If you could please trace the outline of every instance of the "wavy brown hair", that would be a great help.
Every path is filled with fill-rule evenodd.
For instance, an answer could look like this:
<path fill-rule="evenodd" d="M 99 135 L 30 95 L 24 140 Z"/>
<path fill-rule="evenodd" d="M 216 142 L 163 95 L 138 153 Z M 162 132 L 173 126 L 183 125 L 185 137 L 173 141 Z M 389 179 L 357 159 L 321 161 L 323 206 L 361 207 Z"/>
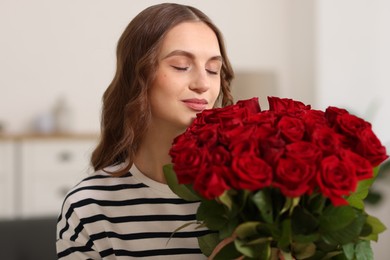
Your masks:
<path fill-rule="evenodd" d="M 202 12 L 194 7 L 177 4 L 165 3 L 148 7 L 137 15 L 129 24 L 119 39 L 116 52 L 117 60 L 117 67 L 115 76 L 103 96 L 103 102 L 101 124 L 101 137 L 99 143 L 92 154 L 91 161 L 94 170 L 100 170 L 109 166 L 126 162 L 126 166 L 111 174 L 119 176 L 124 174 L 129 170 L 148 125 L 151 113 L 148 95 L 149 89 L 154 78 L 158 63 L 158 56 L 162 41 L 169 30 L 181 23 L 191 21 L 200 21 L 208 25 L 216 33 L 223 61 L 221 72 L 221 89 L 217 103 L 223 106 L 232 104 L 233 100 L 230 90 L 230 83 L 234 76 L 232 68 L 227 56 L 222 34 L 210 19 Z"/>

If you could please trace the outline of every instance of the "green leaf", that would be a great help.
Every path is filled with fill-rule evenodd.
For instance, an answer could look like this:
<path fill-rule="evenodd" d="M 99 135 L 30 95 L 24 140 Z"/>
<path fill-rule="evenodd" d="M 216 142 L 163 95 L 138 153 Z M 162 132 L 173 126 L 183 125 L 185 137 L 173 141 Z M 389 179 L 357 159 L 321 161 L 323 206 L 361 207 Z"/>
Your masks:
<path fill-rule="evenodd" d="M 366 220 L 366 216 L 357 210 L 351 207 L 347 206 L 343 206 L 341 207 L 330 207 L 324 211 L 324 214 L 320 218 L 320 231 L 323 240 L 332 245 L 341 245 L 349 243 L 357 238 L 361 232 Z"/>
<path fill-rule="evenodd" d="M 283 257 L 283 259 L 288 260 L 294 260 L 293 256 L 290 254 L 292 253 L 281 251 L 281 253 Z"/>
<path fill-rule="evenodd" d="M 359 236 L 360 236 L 360 238 L 364 239 L 364 238 L 369 236 L 373 233 L 373 229 L 372 226 L 367 223 L 367 220 L 366 223 L 365 223 Z M 368 240 L 370 239 L 365 239 Z"/>
<path fill-rule="evenodd" d="M 343 244 L 343 248 L 344 256 L 345 256 L 347 260 L 373 260 L 373 252 L 369 241 L 368 241 L 361 240 L 356 243 L 351 243 L 344 245 Z"/>
<path fill-rule="evenodd" d="M 321 259 L 321 260 L 325 259 L 340 260 L 347 260 L 344 258 L 339 259 L 334 257 L 329 256 L 326 252 L 318 250 L 317 250 L 314 255 L 310 257 L 305 259 L 306 260 L 317 260 Z"/>
<path fill-rule="evenodd" d="M 269 257 L 271 253 L 271 249 L 270 242 L 268 241 L 264 241 L 264 240 L 260 243 L 251 243 L 249 244 L 245 241 L 239 240 L 241 239 L 235 239 L 234 242 L 235 246 L 239 252 L 240 252 L 244 255 L 250 258 L 261 259 L 265 259 L 263 260 L 269 259 Z M 233 259 L 231 258 L 224 258 L 227 259 Z"/>
<path fill-rule="evenodd" d="M 198 238 L 198 243 L 201 250 L 204 255 L 209 256 L 210 256 L 214 249 L 220 242 L 219 236 L 218 233 L 212 233 L 199 237 Z"/>
<path fill-rule="evenodd" d="M 328 243 L 331 244 L 335 245 L 340 244 L 340 245 L 348 243 L 356 239 L 357 239 L 358 236 L 361 230 L 361 228 L 364 223 L 364 218 L 360 217 L 359 217 L 347 227 L 341 230 L 329 233 L 323 234 L 322 239 Z"/>
<path fill-rule="evenodd" d="M 373 260 L 374 258 L 372 249 L 369 241 L 360 241 L 356 244 L 355 249 L 356 260 Z"/>
<path fill-rule="evenodd" d="M 338 251 L 333 251 L 335 252 L 330 252 L 326 254 L 323 258 L 316 258 L 312 260 L 323 259 L 340 260 L 348 260 L 342 252 Z"/>
<path fill-rule="evenodd" d="M 258 260 L 269 260 L 271 255 L 271 246 L 266 246 L 266 244 L 264 244 L 264 248 L 263 246 L 262 250 L 258 250 L 260 251 L 258 255 Z M 246 257 L 245 259 L 247 259 Z"/>
<path fill-rule="evenodd" d="M 241 224 L 236 228 L 235 232 L 240 239 L 245 239 L 253 237 L 257 235 L 258 235 L 257 227 L 261 224 L 260 222 L 256 222 L 252 221 L 254 222 L 245 222 Z"/>
<path fill-rule="evenodd" d="M 219 230 L 220 238 L 226 238 L 232 236 L 232 235 L 237 227 L 240 223 L 239 219 L 237 218 L 228 218 L 227 222 L 225 222 L 225 223 L 221 229 Z"/>
<path fill-rule="evenodd" d="M 317 232 L 312 234 L 306 235 L 299 235 L 293 234 L 293 240 L 299 243 L 308 243 L 316 241 L 320 238 L 320 234 Z"/>
<path fill-rule="evenodd" d="M 218 198 L 222 204 L 223 204 L 230 210 L 232 210 L 233 206 L 233 201 L 228 191 L 225 191 L 223 194 L 218 197 Z"/>
<path fill-rule="evenodd" d="M 223 228 L 226 224 L 228 220 L 225 213 L 225 207 L 221 204 L 214 200 L 203 200 L 200 204 L 197 211 L 197 220 L 202 221 L 204 222 L 209 229 L 214 230 L 219 230 Z"/>
<path fill-rule="evenodd" d="M 193 189 L 189 186 L 183 184 L 179 184 L 178 181 L 176 174 L 173 169 L 173 165 L 172 164 L 168 164 L 163 166 L 163 171 L 168 185 L 173 192 L 181 198 L 188 201 L 200 201 L 201 197 L 193 191 Z"/>
<path fill-rule="evenodd" d="M 248 200 L 251 194 L 251 191 L 247 190 L 228 190 L 228 194 L 231 196 L 232 200 L 234 199 L 233 207 L 232 211 L 236 211 L 231 215 L 233 216 L 244 210 L 243 209 L 248 206 L 247 205 Z"/>
<path fill-rule="evenodd" d="M 314 255 L 316 251 L 316 247 L 314 243 L 293 243 L 292 245 L 292 249 L 294 253 L 294 256 L 298 259 L 305 259 L 310 257 Z"/>
<path fill-rule="evenodd" d="M 354 243 L 349 243 L 342 246 L 342 247 L 345 257 L 349 260 L 353 260 L 355 256 L 355 247 Z"/>
<path fill-rule="evenodd" d="M 320 193 L 313 193 L 313 194 L 309 196 L 308 204 L 307 208 L 312 214 L 316 214 L 318 215 L 322 214 L 323 209 L 324 209 L 327 198 L 325 197 Z"/>
<path fill-rule="evenodd" d="M 273 241 L 272 240 L 272 237 L 262 237 L 255 239 L 248 242 L 245 244 L 250 245 L 260 244 L 264 243 Z"/>
<path fill-rule="evenodd" d="M 226 190 L 223 194 L 219 196 L 217 200 L 226 207 L 226 215 L 230 218 L 234 218 L 238 216 L 248 205 L 247 206 L 247 201 L 250 194 L 250 192 L 246 190 L 239 190 L 239 191 L 232 189 L 228 190 Z"/>
<path fill-rule="evenodd" d="M 266 223 L 273 223 L 273 216 L 272 197 L 271 199 L 270 191 L 266 189 L 256 192 L 255 194 L 252 198 L 252 200 L 255 204 L 259 211 L 263 219 Z"/>
<path fill-rule="evenodd" d="M 320 227 L 322 230 L 331 232 L 340 230 L 344 228 L 354 221 L 354 220 L 356 216 L 355 210 L 351 207 L 347 206 L 342 206 L 336 207 L 332 205 L 330 205 L 324 210 L 323 214 L 319 217 L 320 223 Z"/>
<path fill-rule="evenodd" d="M 315 233 L 318 229 L 319 224 L 319 220 L 315 217 L 308 211 L 305 209 L 301 207 L 296 207 L 293 212 L 293 213 L 291 217 L 293 234 L 309 235 Z"/>
<path fill-rule="evenodd" d="M 369 190 L 374 182 L 378 173 L 378 167 L 373 168 L 373 176 L 371 179 L 363 180 L 359 181 L 356 191 L 346 198 L 350 206 L 360 209 L 364 209 L 364 200 L 367 196 L 369 192 Z"/>
<path fill-rule="evenodd" d="M 232 240 L 232 242 L 226 245 L 217 253 L 213 259 L 214 260 L 221 260 L 232 259 L 236 259 L 243 255 L 237 250 L 237 249 L 234 242 Z"/>
<path fill-rule="evenodd" d="M 387 229 L 385 225 L 377 218 L 372 216 L 367 216 L 366 222 L 371 228 L 372 229 L 371 234 L 368 235 L 363 238 L 363 239 L 368 240 L 372 240 L 377 241 L 378 239 L 378 234 L 379 234 L 383 232 Z"/>
<path fill-rule="evenodd" d="M 237 250 L 246 256 L 251 258 L 256 257 L 256 259 L 261 256 L 267 256 L 270 251 L 270 243 L 272 239 L 269 235 L 269 231 L 268 234 L 263 234 L 260 227 L 263 224 L 260 222 L 250 221 L 252 222 L 245 222 L 241 224 L 236 228 L 234 232 L 237 236 L 235 243 Z"/>
<path fill-rule="evenodd" d="M 287 218 L 288 219 L 284 219 L 281 224 L 281 236 L 277 244 L 278 244 L 278 248 L 282 249 L 283 250 L 287 248 L 290 244 L 292 240 L 292 233 L 291 220 Z"/>

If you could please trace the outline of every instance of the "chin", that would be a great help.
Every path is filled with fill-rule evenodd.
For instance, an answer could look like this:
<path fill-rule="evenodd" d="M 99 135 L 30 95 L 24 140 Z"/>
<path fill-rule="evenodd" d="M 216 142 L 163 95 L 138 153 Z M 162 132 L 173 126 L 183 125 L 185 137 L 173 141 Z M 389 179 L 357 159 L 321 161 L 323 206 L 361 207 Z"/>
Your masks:
<path fill-rule="evenodd" d="M 189 119 L 182 122 L 181 126 L 184 130 L 188 128 L 193 122 L 196 117 L 197 116 L 194 116 L 190 118 Z"/>

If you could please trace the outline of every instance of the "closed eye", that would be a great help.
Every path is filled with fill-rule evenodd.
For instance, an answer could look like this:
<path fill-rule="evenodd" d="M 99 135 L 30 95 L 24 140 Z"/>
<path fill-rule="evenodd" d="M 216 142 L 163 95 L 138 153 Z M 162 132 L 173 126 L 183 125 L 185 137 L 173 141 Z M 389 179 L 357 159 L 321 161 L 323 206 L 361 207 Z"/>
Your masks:
<path fill-rule="evenodd" d="M 214 75 L 218 75 L 219 73 L 220 72 L 206 69 L 206 71 L 210 74 Z"/>
<path fill-rule="evenodd" d="M 172 65 L 173 68 L 180 71 L 186 71 L 190 68 L 188 67 L 184 67 L 174 66 Z"/>

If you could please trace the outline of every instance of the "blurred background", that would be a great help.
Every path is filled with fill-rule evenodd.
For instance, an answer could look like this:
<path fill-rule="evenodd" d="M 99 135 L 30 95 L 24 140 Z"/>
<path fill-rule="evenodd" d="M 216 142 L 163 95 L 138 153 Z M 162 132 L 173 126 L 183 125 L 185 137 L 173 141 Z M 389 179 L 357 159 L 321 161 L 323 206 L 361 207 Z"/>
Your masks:
<path fill-rule="evenodd" d="M 54 259 L 55 219 L 59 213 L 62 201 L 67 191 L 90 171 L 88 158 L 98 138 L 101 103 L 101 96 L 113 77 L 115 69 L 115 51 L 117 40 L 131 19 L 146 7 L 163 1 L 109 0 L 33 0 L 0 0 L 0 238 L 4 257 L 0 254 L 0 259 Z M 198 7 L 211 17 L 224 34 L 229 56 L 236 73 L 236 78 L 233 83 L 233 93 L 236 100 L 258 96 L 262 109 L 267 109 L 266 96 L 288 97 L 299 100 L 317 109 L 324 109 L 329 105 L 343 107 L 372 123 L 375 132 L 386 146 L 390 146 L 390 74 L 390 2 L 385 0 L 215 0 L 188 0 L 184 1 L 171 1 Z M 369 211 L 381 219 L 390 229 L 390 179 L 388 171 L 373 187 L 381 199 L 376 203 L 367 205 Z M 390 230 L 381 235 L 378 243 L 373 243 L 375 259 L 386 260 L 389 254 Z M 37 241 L 30 246 L 31 241 Z"/>

